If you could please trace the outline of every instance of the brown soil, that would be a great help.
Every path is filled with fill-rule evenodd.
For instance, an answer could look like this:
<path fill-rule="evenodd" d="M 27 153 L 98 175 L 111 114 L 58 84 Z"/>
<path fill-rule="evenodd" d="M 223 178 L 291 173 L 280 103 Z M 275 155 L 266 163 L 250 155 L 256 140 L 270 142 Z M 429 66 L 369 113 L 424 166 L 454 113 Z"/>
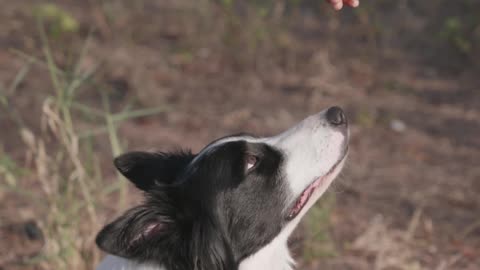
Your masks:
<path fill-rule="evenodd" d="M 306 116 L 332 105 L 340 105 L 346 109 L 351 125 L 351 151 L 345 172 L 329 191 L 335 195 L 335 204 L 329 216 L 329 228 L 334 254 L 307 261 L 303 255 L 303 230 L 297 231 L 292 244 L 301 269 L 480 269 L 480 103 L 478 71 L 473 60 L 474 51 L 467 57 L 446 46 L 428 47 L 436 42 L 427 33 L 435 20 L 429 20 L 422 5 L 395 12 L 388 7 L 377 7 L 376 14 L 369 11 L 334 13 L 321 6 L 320 14 L 296 13 L 286 27 L 293 29 L 274 41 L 260 41 L 254 49 L 248 47 L 248 35 L 236 28 L 240 37 L 231 39 L 232 45 L 225 45 L 218 36 L 227 32 L 221 7 L 214 10 L 206 26 L 197 26 L 198 18 L 189 18 L 189 1 L 142 1 L 137 5 L 125 0 L 108 6 L 111 18 L 100 11 L 94 1 L 54 1 L 70 12 L 79 20 L 81 27 L 78 33 L 53 40 L 59 62 L 69 66 L 63 50 L 80 47 L 90 28 L 95 27 L 89 51 L 82 63 L 87 69 L 101 62 L 97 78 L 110 87 L 114 107 L 132 101 L 139 107 L 165 105 L 170 109 L 165 113 L 126 122 L 119 127 L 122 138 L 129 142 L 128 149 L 152 149 L 166 150 L 178 147 L 187 147 L 197 151 L 212 139 L 241 130 L 259 134 L 272 134 L 288 127 Z M 24 228 L 29 219 L 42 219 L 35 212 L 35 204 L 25 198 L 0 189 L 0 269 L 36 269 L 37 266 L 19 264 L 20 259 L 39 253 L 41 238 Z M 25 61 L 12 52 L 13 48 L 41 57 L 41 45 L 30 1 L 0 1 L 0 84 L 9 85 Z M 38 117 L 43 99 L 51 87 L 46 70 L 35 67 L 15 92 L 13 108 L 28 125 L 38 130 L 40 126 Z M 22 162 L 25 150 L 9 112 L 1 110 L 0 125 L 2 150 Z M 108 147 L 99 143 L 98 150 L 105 158 L 105 170 L 113 174 Z M 80 98 L 90 105 L 101 104 L 87 89 Z M 379 34 L 373 21 L 380 21 L 387 30 Z M 408 24 L 400 19 L 410 15 Z"/>

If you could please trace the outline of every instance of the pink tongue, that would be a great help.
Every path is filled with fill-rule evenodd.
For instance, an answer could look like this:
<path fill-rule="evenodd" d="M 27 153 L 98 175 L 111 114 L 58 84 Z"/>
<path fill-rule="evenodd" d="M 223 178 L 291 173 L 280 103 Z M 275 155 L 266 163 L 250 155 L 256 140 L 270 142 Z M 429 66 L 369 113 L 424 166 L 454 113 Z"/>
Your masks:
<path fill-rule="evenodd" d="M 310 187 L 302 193 L 299 203 L 300 206 L 303 206 L 306 202 L 308 199 L 310 195 L 313 190 L 312 191 L 312 187 Z"/>
<path fill-rule="evenodd" d="M 309 186 L 307 188 L 301 195 L 294 208 L 294 212 L 297 214 L 306 203 L 312 194 L 315 190 L 321 183 L 322 177 L 314 182 Z"/>

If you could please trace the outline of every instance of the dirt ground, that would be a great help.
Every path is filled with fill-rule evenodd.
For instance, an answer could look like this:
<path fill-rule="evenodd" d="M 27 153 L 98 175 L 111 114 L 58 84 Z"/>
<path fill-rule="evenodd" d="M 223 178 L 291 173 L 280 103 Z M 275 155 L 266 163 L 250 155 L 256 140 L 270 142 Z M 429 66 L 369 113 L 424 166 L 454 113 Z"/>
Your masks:
<path fill-rule="evenodd" d="M 95 77 L 108 90 L 113 110 L 129 104 L 138 108 L 164 106 L 166 112 L 123 122 L 118 129 L 126 150 L 150 149 L 165 150 L 187 147 L 197 151 L 214 138 L 241 131 L 264 135 L 281 131 L 308 115 L 333 105 L 345 107 L 351 126 L 351 150 L 347 167 L 318 206 L 327 205 L 327 221 L 315 218 L 325 213 L 311 213 L 292 238 L 292 247 L 300 269 L 437 269 L 480 269 L 480 109 L 479 48 L 480 22 L 471 30 L 459 30 L 450 35 L 456 40 L 464 35 L 471 49 L 463 51 L 438 34 L 446 24 L 468 11 L 480 15 L 480 4 L 472 0 L 464 5 L 450 1 L 380 1 L 366 4 L 356 11 L 347 10 L 337 13 L 314 1 L 306 1 L 296 9 L 280 4 L 263 21 L 252 15 L 251 10 L 241 5 L 228 8 L 202 1 L 52 1 L 73 16 L 80 26 L 75 32 L 50 37 L 55 59 L 63 69 L 70 67 L 72 58 L 80 51 L 84 40 L 90 35 L 88 51 L 82 58 L 81 69 L 96 68 Z M 32 220 L 42 224 L 43 213 L 39 204 L 0 186 L 0 269 L 49 269 L 24 259 L 42 252 L 44 237 Z M 41 130 L 42 103 L 52 87 L 47 68 L 33 65 L 10 99 L 10 105 L 0 110 L 0 150 L 20 164 L 26 164 L 26 148 L 20 136 L 14 114 L 35 133 Z M 16 50 L 41 59 L 42 46 L 32 0 L 4 1 L 0 2 L 0 85 L 4 89 L 13 82 L 26 61 Z M 114 178 L 108 141 L 100 136 L 94 149 L 108 181 Z M 86 85 L 77 98 L 94 107 L 102 107 L 93 86 Z M 121 209 L 107 202 L 98 211 L 103 223 Z M 22 185 L 34 193 L 37 189 L 35 178 L 26 176 Z M 88 122 L 78 127 L 88 129 Z"/>

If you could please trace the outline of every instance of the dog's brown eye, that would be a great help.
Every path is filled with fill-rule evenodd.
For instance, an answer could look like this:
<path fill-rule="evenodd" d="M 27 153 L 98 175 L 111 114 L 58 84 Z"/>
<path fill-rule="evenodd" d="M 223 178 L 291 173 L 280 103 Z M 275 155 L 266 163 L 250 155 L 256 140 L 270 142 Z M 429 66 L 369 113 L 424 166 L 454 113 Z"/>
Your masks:
<path fill-rule="evenodd" d="M 246 171 L 250 171 L 256 164 L 258 160 L 258 158 L 256 156 L 252 155 L 248 155 L 246 156 L 245 165 Z"/>

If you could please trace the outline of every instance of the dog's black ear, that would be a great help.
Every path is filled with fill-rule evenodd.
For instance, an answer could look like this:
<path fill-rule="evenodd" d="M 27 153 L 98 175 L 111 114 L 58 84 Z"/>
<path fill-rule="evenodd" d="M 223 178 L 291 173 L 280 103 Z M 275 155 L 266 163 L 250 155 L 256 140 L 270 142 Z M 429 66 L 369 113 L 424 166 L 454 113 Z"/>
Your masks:
<path fill-rule="evenodd" d="M 142 205 L 129 210 L 125 214 L 103 228 L 96 237 L 96 244 L 104 251 L 111 254 L 126 258 L 139 259 L 152 259 L 155 255 L 155 249 L 161 247 L 165 240 L 169 238 L 174 232 L 174 228 L 173 221 L 164 215 L 159 213 L 150 206 Z"/>
<path fill-rule="evenodd" d="M 147 191 L 156 184 L 171 184 L 177 177 L 187 166 L 195 156 L 189 152 L 167 153 L 134 152 L 129 152 L 124 154 L 123 154 L 114 159 L 114 164 L 121 174 L 131 181 L 137 187 L 142 190 Z"/>

